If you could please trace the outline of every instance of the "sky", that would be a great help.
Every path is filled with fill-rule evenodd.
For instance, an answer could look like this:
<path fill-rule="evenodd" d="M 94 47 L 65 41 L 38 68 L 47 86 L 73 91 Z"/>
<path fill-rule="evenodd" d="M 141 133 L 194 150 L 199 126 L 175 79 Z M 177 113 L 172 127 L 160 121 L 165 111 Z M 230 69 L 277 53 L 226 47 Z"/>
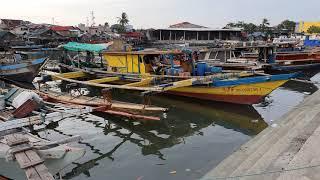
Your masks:
<path fill-rule="evenodd" d="M 103 24 L 106 22 L 113 24 L 117 22 L 117 18 L 124 12 L 128 14 L 130 22 L 135 28 L 165 28 L 173 24 L 185 21 L 213 28 L 222 28 L 229 22 L 244 21 L 259 24 L 263 18 L 268 18 L 272 25 L 276 25 L 283 20 L 288 19 L 295 21 L 320 21 L 320 15 L 319 10 L 320 4 L 320 0 L 305 0 L 303 1 L 293 0 L 202 0 L 3 0 L 0 4 L 0 18 L 7 18 L 28 20 L 35 23 L 52 23 L 54 18 L 55 24 L 62 25 L 78 25 L 80 22 L 86 24 L 87 16 L 91 24 L 91 17 L 90 12 L 94 11 L 95 20 L 96 24 Z"/>

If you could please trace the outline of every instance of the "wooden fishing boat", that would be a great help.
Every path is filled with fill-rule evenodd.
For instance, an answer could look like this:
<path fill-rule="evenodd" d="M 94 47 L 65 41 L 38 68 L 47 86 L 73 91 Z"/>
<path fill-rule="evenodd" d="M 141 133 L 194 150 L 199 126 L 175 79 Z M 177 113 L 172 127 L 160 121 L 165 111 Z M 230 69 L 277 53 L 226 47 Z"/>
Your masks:
<path fill-rule="evenodd" d="M 296 77 L 298 74 L 289 74 L 261 76 L 251 72 L 238 73 L 222 73 L 221 69 L 211 65 L 206 62 L 196 61 L 193 52 L 144 50 L 143 51 L 123 52 L 103 52 L 104 59 L 108 65 L 106 69 L 91 68 L 85 67 L 78 67 L 61 64 L 60 67 L 67 73 L 58 75 L 51 75 L 51 80 L 61 80 L 73 83 L 104 88 L 110 88 L 143 91 L 143 94 L 162 93 L 166 93 L 206 100 L 226 102 L 240 104 L 252 104 L 259 103 L 266 96 L 292 78 Z M 260 49 L 264 50 L 264 59 L 271 57 L 267 53 L 268 46 L 261 46 Z M 85 82 L 78 79 L 87 79 Z"/>
<path fill-rule="evenodd" d="M 86 106 L 93 107 L 93 112 L 100 112 L 111 115 L 115 116 L 124 117 L 136 120 L 143 120 L 160 121 L 161 119 L 160 117 L 147 115 L 147 114 L 152 113 L 159 113 L 168 111 L 168 109 L 149 105 L 137 104 L 117 101 L 111 100 L 107 100 L 100 97 L 92 97 L 84 96 L 80 95 L 75 97 L 65 93 L 59 93 L 51 91 L 40 92 L 36 92 L 41 95 L 45 101 L 59 103 Z"/>
<path fill-rule="evenodd" d="M 1 77 L 14 81 L 25 83 L 31 83 L 38 74 L 41 68 L 45 63 L 48 60 L 45 58 L 40 58 L 42 59 L 38 59 L 30 61 L 21 61 L 21 63 L 17 63 L 9 65 L 1 65 L 0 68 L 0 77 Z"/>
<path fill-rule="evenodd" d="M 106 88 L 124 89 L 129 90 L 143 91 L 143 93 L 166 93 L 206 100 L 226 102 L 240 104 L 255 104 L 261 102 L 263 98 L 292 78 L 298 75 L 294 73 L 290 74 L 259 76 L 251 72 L 233 73 L 217 74 L 203 77 L 191 76 L 183 77 L 179 76 L 151 75 L 144 75 L 140 78 L 133 74 L 127 74 L 103 71 L 100 70 L 90 69 L 83 70 L 70 67 L 70 70 L 80 70 L 76 72 L 51 76 L 53 80 L 59 80 L 91 86 Z M 84 81 L 76 80 L 80 77 L 89 77 L 96 73 L 97 73 L 101 76 L 103 73 L 104 77 L 99 79 Z M 116 85 L 121 81 L 125 81 L 130 83 L 120 85 Z M 136 81 L 131 82 L 129 81 L 133 79 Z"/>

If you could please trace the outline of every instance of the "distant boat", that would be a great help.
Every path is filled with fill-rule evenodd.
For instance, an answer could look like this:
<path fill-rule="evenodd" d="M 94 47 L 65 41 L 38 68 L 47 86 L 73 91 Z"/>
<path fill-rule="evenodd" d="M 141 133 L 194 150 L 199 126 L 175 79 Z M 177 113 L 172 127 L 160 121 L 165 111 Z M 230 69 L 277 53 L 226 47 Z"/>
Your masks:
<path fill-rule="evenodd" d="M 13 64 L 7 65 L 0 65 L 0 77 L 5 78 L 9 80 L 18 82 L 27 83 L 31 83 L 38 74 L 41 68 L 45 63 L 47 60 L 47 58 L 40 58 L 42 59 L 38 59 L 30 61 L 23 61 L 20 63 Z"/>

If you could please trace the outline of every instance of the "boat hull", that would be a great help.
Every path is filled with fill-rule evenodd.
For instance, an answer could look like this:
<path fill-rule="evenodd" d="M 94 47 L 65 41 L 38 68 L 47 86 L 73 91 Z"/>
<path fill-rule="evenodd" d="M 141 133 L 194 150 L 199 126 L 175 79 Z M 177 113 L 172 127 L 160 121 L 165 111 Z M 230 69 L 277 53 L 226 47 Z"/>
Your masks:
<path fill-rule="evenodd" d="M 12 65 L 5 66 L 1 66 L 0 69 L 0 76 L 12 81 L 20 82 L 25 83 L 31 83 L 38 74 L 40 70 L 40 69 L 45 62 L 47 60 L 43 59 L 38 59 L 31 62 L 24 63 Z"/>
<path fill-rule="evenodd" d="M 260 83 L 241 85 L 232 86 L 228 87 L 185 87 L 172 90 L 166 93 L 180 96 L 189 97 L 205 100 L 224 102 L 232 103 L 237 104 L 244 104 L 248 105 L 260 103 L 264 98 L 266 96 L 289 80 L 279 80 L 281 81 L 276 81 Z"/>

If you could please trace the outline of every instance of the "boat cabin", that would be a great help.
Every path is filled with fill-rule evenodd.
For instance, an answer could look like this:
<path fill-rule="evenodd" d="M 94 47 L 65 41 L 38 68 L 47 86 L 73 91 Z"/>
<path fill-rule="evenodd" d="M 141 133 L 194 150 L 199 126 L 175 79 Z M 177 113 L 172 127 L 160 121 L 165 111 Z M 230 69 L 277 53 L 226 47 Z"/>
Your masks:
<path fill-rule="evenodd" d="M 138 51 L 134 52 L 104 52 L 104 58 L 107 62 L 109 71 L 123 73 L 153 74 L 160 75 L 175 75 L 183 73 L 187 73 L 192 74 L 193 68 L 193 59 L 191 54 L 187 54 L 180 51 Z"/>

